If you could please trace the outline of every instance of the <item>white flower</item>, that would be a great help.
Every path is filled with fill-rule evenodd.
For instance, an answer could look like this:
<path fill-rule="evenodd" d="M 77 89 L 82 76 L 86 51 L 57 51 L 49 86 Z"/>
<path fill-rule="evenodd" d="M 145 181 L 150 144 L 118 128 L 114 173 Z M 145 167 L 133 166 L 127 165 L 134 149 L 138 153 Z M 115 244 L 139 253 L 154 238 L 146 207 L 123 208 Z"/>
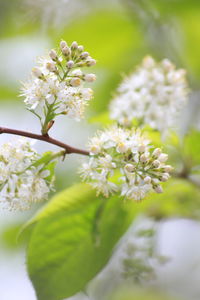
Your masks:
<path fill-rule="evenodd" d="M 174 65 L 169 60 L 165 59 L 158 63 L 152 57 L 145 57 L 142 63 L 131 76 L 127 77 L 121 84 L 118 89 L 118 94 L 112 101 L 110 105 L 110 116 L 120 124 L 124 126 L 130 126 L 133 120 L 137 119 L 138 121 L 149 125 L 154 129 L 158 129 L 161 133 L 166 134 L 167 129 L 175 126 L 177 117 L 187 101 L 188 95 L 188 87 L 185 76 L 185 71 L 181 69 L 176 70 Z"/>
<path fill-rule="evenodd" d="M 59 82 L 55 74 L 50 74 L 45 76 L 46 80 L 45 81 L 38 78 L 32 78 L 32 80 L 24 84 L 21 95 L 25 97 L 24 101 L 28 108 L 35 111 L 39 107 L 41 112 L 47 105 L 54 104 L 55 109 L 55 113 L 68 115 L 70 118 L 74 118 L 79 121 L 83 116 L 85 108 L 88 104 L 88 101 L 92 99 L 93 93 L 90 88 L 78 87 L 72 87 L 68 86 L 62 82 Z"/>
<path fill-rule="evenodd" d="M 0 201 L 4 207 L 10 210 L 22 210 L 29 209 L 32 204 L 47 199 L 49 193 L 52 188 L 52 181 L 45 179 L 50 175 L 49 171 L 40 165 L 35 168 L 34 164 L 40 157 L 35 150 L 31 148 L 31 144 L 24 139 L 20 139 L 14 144 L 8 143 L 3 145 L 0 149 L 0 156 L 1 160 L 0 167 Z"/>
<path fill-rule="evenodd" d="M 110 195 L 117 192 L 118 190 L 118 186 L 112 182 L 111 182 L 107 180 L 102 180 L 101 176 L 99 177 L 96 176 L 96 181 L 93 182 L 93 187 L 97 189 L 97 194 L 98 196 L 101 192 L 105 197 L 109 197 L 109 195 Z"/>
<path fill-rule="evenodd" d="M 101 193 L 106 197 L 113 193 L 120 192 L 121 196 L 124 196 L 128 199 L 132 199 L 136 201 L 143 199 L 150 190 L 153 189 L 158 193 L 162 192 L 161 186 L 158 184 L 161 182 L 167 181 L 170 177 L 167 171 L 172 169 L 170 165 L 165 166 L 164 163 L 168 157 L 167 155 L 157 150 L 151 145 L 149 140 L 142 136 L 140 130 L 132 130 L 124 129 L 114 126 L 104 131 L 100 132 L 89 141 L 89 150 L 91 155 L 88 163 L 84 163 L 80 172 L 83 179 L 91 184 L 95 188 L 97 189 L 97 194 Z M 159 154 L 160 160 L 155 160 L 155 154 Z M 124 148 L 120 148 L 122 144 Z"/>
<path fill-rule="evenodd" d="M 122 185 L 122 192 L 121 194 L 126 196 L 129 199 L 134 199 L 136 201 L 141 201 L 151 189 L 151 185 L 149 184 L 143 184 L 135 186 L 131 186 L 125 183 L 125 184 Z"/>
<path fill-rule="evenodd" d="M 77 48 L 77 43 L 73 42 L 70 48 L 66 46 L 62 49 L 61 56 L 56 51 L 52 49 L 47 57 L 39 57 L 37 60 L 38 67 L 33 68 L 32 75 L 29 81 L 23 85 L 21 96 L 25 97 L 24 101 L 28 109 L 35 113 L 39 117 L 42 124 L 42 131 L 44 135 L 48 130 L 48 122 L 54 119 L 58 115 L 66 115 L 79 121 L 83 117 L 86 106 L 93 96 L 93 92 L 91 89 L 84 86 L 85 82 L 93 82 L 96 78 L 94 74 L 84 74 L 79 67 L 84 67 L 89 66 L 88 61 L 92 62 L 92 58 L 83 58 L 80 56 L 84 53 L 82 46 Z M 68 54 L 62 54 L 65 48 L 69 49 Z M 62 40 L 61 47 L 67 43 Z"/>
<path fill-rule="evenodd" d="M 55 75 L 48 75 L 48 78 L 46 75 L 46 79 L 45 81 L 41 79 L 37 78 L 33 78 L 28 82 L 23 85 L 21 96 L 22 96 L 26 97 L 24 101 L 28 108 L 32 110 L 35 110 L 38 106 L 41 108 L 45 107 L 48 104 L 52 104 L 56 99 L 57 95 L 62 89 L 62 85 L 59 84 Z"/>

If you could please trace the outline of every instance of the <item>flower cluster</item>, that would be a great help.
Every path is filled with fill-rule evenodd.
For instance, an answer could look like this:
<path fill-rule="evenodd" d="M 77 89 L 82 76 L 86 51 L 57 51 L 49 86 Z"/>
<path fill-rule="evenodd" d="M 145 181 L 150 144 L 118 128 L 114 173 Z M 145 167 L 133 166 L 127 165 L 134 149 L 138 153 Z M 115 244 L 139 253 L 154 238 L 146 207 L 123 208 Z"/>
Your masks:
<path fill-rule="evenodd" d="M 94 66 L 96 62 L 83 47 L 82 45 L 78 45 L 77 42 L 73 42 L 70 47 L 69 47 L 65 41 L 61 41 L 60 45 L 60 49 L 56 51 L 52 49 L 49 53 L 49 57 L 39 58 L 38 61 L 38 66 L 33 69 L 30 81 L 24 84 L 21 95 L 25 97 L 24 101 L 28 109 L 34 113 L 35 115 L 39 117 L 42 124 L 42 130 L 43 134 L 47 133 L 51 126 L 53 118 L 58 115 L 64 114 L 79 121 L 82 118 L 85 107 L 91 99 L 93 94 L 92 90 L 88 87 L 84 87 L 84 83 L 92 83 L 97 77 L 93 74 L 86 74 L 82 72 L 80 68 Z"/>
<path fill-rule="evenodd" d="M 168 129 L 175 126 L 177 117 L 187 100 L 188 96 L 188 85 L 185 77 L 186 73 L 184 69 L 175 69 L 175 67 L 167 58 L 158 63 L 151 57 L 148 56 L 143 59 L 142 63 L 133 74 L 122 82 L 118 89 L 118 94 L 112 101 L 110 105 L 110 116 L 120 124 L 124 126 L 131 126 L 133 120 L 137 120 L 141 124 L 146 124 L 154 129 L 158 130 L 164 135 Z"/>
<path fill-rule="evenodd" d="M 0 149 L 0 203 L 1 201 L 6 209 L 13 210 L 24 210 L 29 209 L 32 204 L 47 199 L 49 193 L 53 186 L 52 178 L 50 178 L 50 172 L 44 164 L 36 164 L 40 158 L 39 154 L 32 148 L 29 142 L 24 139 L 20 139 L 14 144 L 8 143 L 4 144 Z"/>
<path fill-rule="evenodd" d="M 114 126 L 105 131 L 99 132 L 99 134 L 91 139 L 89 145 L 90 155 L 89 162 L 83 164 L 80 172 L 84 181 L 88 181 L 93 187 L 97 189 L 97 194 L 101 193 L 106 197 L 113 193 L 120 192 L 121 196 L 138 201 L 144 198 L 147 193 L 152 189 L 158 193 L 162 193 L 162 188 L 159 182 L 164 182 L 168 180 L 170 176 L 169 174 L 172 169 L 170 165 L 165 164 L 168 158 L 168 155 L 162 152 L 160 148 L 155 148 L 150 144 L 149 140 L 142 136 L 140 130 L 130 130 Z"/>
<path fill-rule="evenodd" d="M 165 264 L 169 261 L 169 258 L 160 254 L 156 246 L 157 238 L 157 226 L 156 222 L 150 219 L 140 219 L 138 223 L 134 223 L 129 234 L 124 242 L 122 246 L 121 256 L 120 260 L 121 274 L 122 278 L 129 279 L 134 282 L 142 284 L 144 282 L 148 280 L 156 279 L 156 267 L 161 266 Z"/>

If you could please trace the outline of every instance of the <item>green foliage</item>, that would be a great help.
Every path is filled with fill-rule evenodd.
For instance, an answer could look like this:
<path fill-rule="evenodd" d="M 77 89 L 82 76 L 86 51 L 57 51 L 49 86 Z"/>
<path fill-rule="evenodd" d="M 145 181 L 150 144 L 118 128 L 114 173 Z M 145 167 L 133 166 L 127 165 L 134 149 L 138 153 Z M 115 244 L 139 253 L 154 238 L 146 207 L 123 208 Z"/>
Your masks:
<path fill-rule="evenodd" d="M 196 131 L 194 130 L 190 132 L 189 133 L 189 134 L 185 136 L 183 150 L 183 154 L 185 157 L 185 159 L 190 161 L 191 165 L 199 165 L 200 163 L 200 131 Z"/>
<path fill-rule="evenodd" d="M 194 7 L 190 6 L 190 9 L 184 11 L 179 21 L 182 29 L 184 33 L 184 47 L 182 47 L 183 51 L 182 53 L 184 62 L 185 67 L 186 66 L 189 73 L 191 72 L 192 78 L 191 78 L 194 84 L 194 79 L 196 80 L 196 84 L 197 90 L 199 87 L 199 82 L 200 68 L 199 59 L 200 44 L 199 25 L 200 13 L 200 9 L 196 9 L 194 5 Z M 197 1 L 199 6 L 200 2 L 198 1 Z"/>
<path fill-rule="evenodd" d="M 10 250 L 14 250 L 22 248 L 21 247 L 26 245 L 29 237 L 29 231 L 24 232 L 24 233 L 20 239 L 18 239 L 18 235 L 21 230 L 22 226 L 22 223 L 16 223 L 6 227 L 0 236 L 0 240 L 2 244 L 3 245 Z"/>
<path fill-rule="evenodd" d="M 200 172 L 199 171 L 200 161 L 200 132 L 195 130 L 190 130 L 184 137 L 183 139 L 180 139 L 176 134 L 172 133 L 167 141 L 165 148 L 166 148 L 166 152 L 169 153 L 169 162 L 174 168 L 174 175 L 177 174 L 178 176 L 186 179 L 190 175 L 195 172 L 196 173 Z"/>
<path fill-rule="evenodd" d="M 177 217 L 200 218 L 200 209 L 199 211 L 200 203 L 200 189 L 188 181 L 183 179 L 177 179 L 173 178 L 167 182 L 164 186 L 164 192 L 161 194 L 155 195 L 155 193 L 151 193 L 146 197 L 145 202 L 149 204 L 145 211 L 147 215 L 152 217 L 156 219 L 160 219 L 175 216 L 173 217 Z"/>
<path fill-rule="evenodd" d="M 52 161 L 57 157 L 59 157 L 62 152 L 54 153 L 50 151 L 43 153 L 42 157 L 36 161 L 36 162 L 32 165 L 36 167 L 41 166 L 43 170 L 48 170 L 49 172 L 49 176 L 45 178 L 47 179 L 45 180 L 51 181 L 54 177 L 55 171 L 54 171 L 57 161 Z"/>
<path fill-rule="evenodd" d="M 128 227 L 137 210 L 132 208 L 116 197 L 107 200 L 102 198 L 96 198 L 95 193 L 88 185 L 80 184 L 70 188 L 56 196 L 52 200 L 32 221 L 36 223 L 29 243 L 27 259 L 29 275 L 34 285 L 39 300 L 58 300 L 70 296 L 84 288 L 88 282 L 101 270 L 108 260 L 116 243 Z M 103 201 L 107 202 L 102 207 Z"/>
<path fill-rule="evenodd" d="M 135 299 L 144 300 L 175 300 L 175 298 L 169 297 L 163 294 L 153 290 L 144 288 L 140 289 L 138 287 L 130 286 L 123 286 L 125 287 L 117 288 L 116 290 L 112 296 L 108 299 L 105 300 L 137 300 Z"/>
<path fill-rule="evenodd" d="M 37 167 L 41 165 L 46 165 L 51 161 L 53 156 L 53 152 L 49 151 L 48 151 L 44 153 L 43 153 L 41 158 L 37 160 L 34 164 L 35 167 Z"/>
<path fill-rule="evenodd" d="M 101 198 L 96 198 L 95 193 L 88 185 L 80 184 L 74 186 L 62 192 L 53 198 L 41 212 L 39 212 L 31 222 L 34 226 L 28 249 L 27 260 L 29 275 L 34 285 L 39 300 L 59 300 L 65 297 L 69 297 L 79 291 L 85 288 L 86 284 L 105 266 L 112 252 L 113 248 L 128 227 L 131 221 L 140 211 L 150 216 L 158 219 L 170 216 L 177 216 L 198 217 L 199 212 L 197 207 L 199 207 L 200 191 L 191 184 L 182 180 L 172 181 L 165 185 L 165 193 L 158 195 L 152 194 L 139 204 L 128 202 L 124 203 L 121 198 L 116 197 L 112 197 L 108 200 Z"/>
<path fill-rule="evenodd" d="M 178 15 L 179 14 L 180 14 L 191 9 L 192 7 L 196 9 L 200 8 L 200 4 L 199 1 L 193 0 L 189 1 L 185 0 L 167 0 L 169 1 L 161 0 L 150 0 L 149 2 L 155 6 L 155 8 L 157 7 L 162 14 L 169 14 L 169 13 Z"/>

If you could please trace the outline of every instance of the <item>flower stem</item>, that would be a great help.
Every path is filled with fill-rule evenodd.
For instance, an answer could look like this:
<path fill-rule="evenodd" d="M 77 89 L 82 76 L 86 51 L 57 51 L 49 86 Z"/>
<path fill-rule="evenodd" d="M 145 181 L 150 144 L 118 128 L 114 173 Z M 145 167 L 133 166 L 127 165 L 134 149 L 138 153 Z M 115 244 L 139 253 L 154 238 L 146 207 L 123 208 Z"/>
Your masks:
<path fill-rule="evenodd" d="M 2 133 L 17 135 L 34 139 L 39 140 L 52 144 L 56 145 L 64 149 L 65 149 L 66 154 L 71 154 L 73 153 L 85 155 L 89 155 L 89 153 L 88 151 L 72 147 L 62 142 L 52 138 L 47 135 L 41 135 L 28 132 L 19 130 L 12 129 L 8 128 L 0 127 L 0 134 L 4 134 Z"/>

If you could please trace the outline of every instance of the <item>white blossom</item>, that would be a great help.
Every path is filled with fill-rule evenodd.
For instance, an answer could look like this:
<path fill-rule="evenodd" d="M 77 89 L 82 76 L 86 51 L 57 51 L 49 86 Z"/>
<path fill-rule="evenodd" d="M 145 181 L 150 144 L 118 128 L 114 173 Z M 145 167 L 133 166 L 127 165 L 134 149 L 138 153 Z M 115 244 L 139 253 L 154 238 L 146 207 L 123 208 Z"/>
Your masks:
<path fill-rule="evenodd" d="M 139 284 L 143 285 L 147 282 L 151 282 L 155 281 L 156 277 L 156 270 L 158 267 L 162 267 L 168 262 L 169 258 L 161 254 L 157 245 L 158 229 L 158 225 L 155 220 L 144 217 L 140 217 L 134 222 L 123 240 L 121 245 L 117 256 L 119 267 L 119 272 L 121 280 L 128 280 L 133 284 Z M 138 298 L 141 299 L 141 297 Z"/>
<path fill-rule="evenodd" d="M 48 170 L 42 165 L 34 166 L 34 164 L 40 157 L 32 147 L 30 143 L 24 139 L 20 139 L 13 144 L 9 143 L 4 144 L 0 149 L 0 156 L 1 160 L 0 165 L 0 201 L 4 207 L 10 210 L 25 210 L 30 208 L 32 204 L 39 202 L 43 200 L 46 200 L 51 189 L 53 188 L 52 181 L 47 180 L 47 178 L 50 174 Z"/>
<path fill-rule="evenodd" d="M 38 108 L 42 109 L 48 105 L 54 104 L 55 108 L 55 113 L 63 114 L 67 114 L 70 118 L 74 118 L 79 121 L 83 116 L 84 111 L 86 106 L 88 105 L 88 101 L 92 99 L 93 95 L 93 91 L 89 88 L 79 87 L 74 87 L 66 86 L 64 82 L 59 82 L 54 74 L 50 74 L 46 77 L 46 81 L 41 80 L 37 78 L 32 78 L 32 80 L 24 85 L 21 95 L 26 97 L 24 101 L 28 108 L 32 110 L 36 110 Z"/>
<path fill-rule="evenodd" d="M 118 89 L 118 93 L 115 98 L 111 101 L 110 108 L 110 116 L 120 124 L 124 126 L 130 126 L 134 120 L 138 120 L 139 123 L 146 124 L 155 129 L 160 131 L 164 136 L 167 130 L 175 126 L 177 117 L 180 113 L 187 101 L 189 91 L 185 75 L 187 73 L 182 69 L 175 69 L 175 66 L 167 59 L 162 60 L 161 62 L 157 62 L 151 57 L 148 56 L 143 59 L 142 65 L 137 68 L 135 72 L 128 77 L 121 83 Z"/>
<path fill-rule="evenodd" d="M 130 130 L 114 126 L 104 131 L 101 131 L 89 141 L 89 146 L 90 156 L 89 161 L 84 163 L 80 171 L 83 180 L 87 181 L 97 190 L 97 194 L 102 193 L 106 198 L 111 194 L 119 192 L 123 196 L 128 199 L 139 201 L 143 199 L 149 191 L 153 189 L 156 193 L 161 193 L 162 189 L 160 183 L 168 180 L 170 176 L 166 170 L 172 171 L 172 167 L 164 164 L 168 157 L 166 154 L 162 153 L 160 149 L 153 147 L 148 139 L 141 135 L 140 130 Z M 157 160 L 155 155 L 159 155 Z"/>
<path fill-rule="evenodd" d="M 52 49 L 47 57 L 39 57 L 37 60 L 38 67 L 33 68 L 31 77 L 29 81 L 23 84 L 21 96 L 25 97 L 24 101 L 28 109 L 40 117 L 40 121 L 42 122 L 42 130 L 43 134 L 47 133 L 48 126 L 47 122 L 54 119 L 58 115 L 66 115 L 71 118 L 75 118 L 78 122 L 84 115 L 85 108 L 93 96 L 93 91 L 89 88 L 84 86 L 86 82 L 93 82 L 96 78 L 94 74 L 84 74 L 79 68 L 94 65 L 94 60 L 89 56 L 80 57 L 83 53 L 83 47 L 79 48 L 77 42 L 73 42 L 70 48 L 69 48 L 64 40 L 60 43 L 61 53 Z M 65 51 L 67 48 L 69 51 Z"/>

